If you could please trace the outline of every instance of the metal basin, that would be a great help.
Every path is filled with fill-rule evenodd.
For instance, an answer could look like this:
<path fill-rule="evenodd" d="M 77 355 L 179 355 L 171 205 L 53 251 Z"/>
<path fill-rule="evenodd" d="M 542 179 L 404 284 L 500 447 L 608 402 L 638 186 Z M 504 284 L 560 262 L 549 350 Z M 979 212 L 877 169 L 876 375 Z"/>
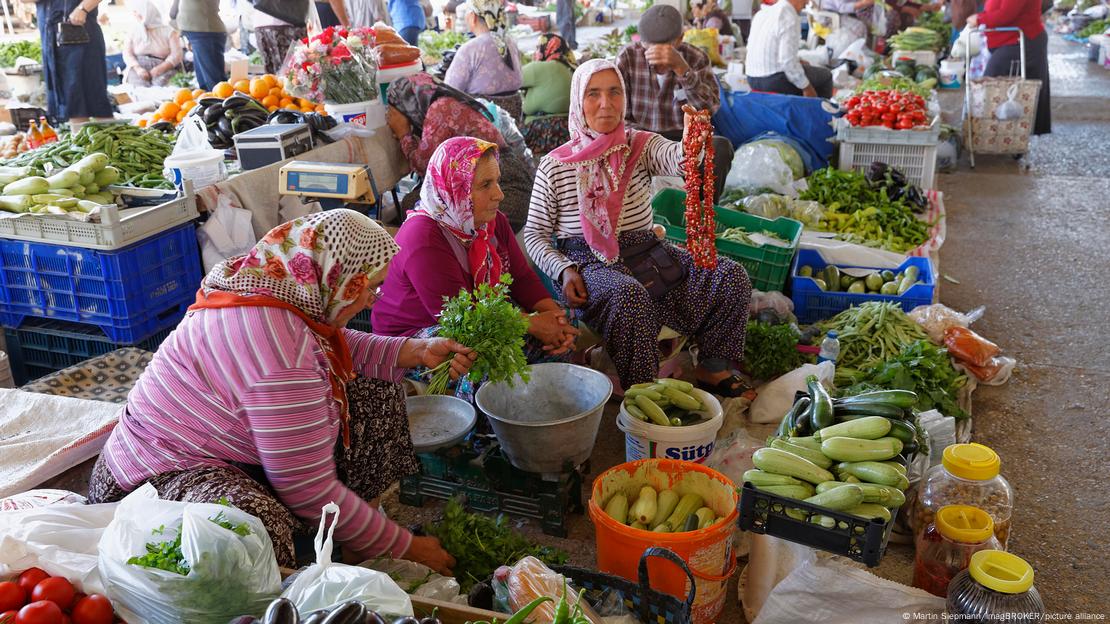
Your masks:
<path fill-rule="evenodd" d="M 485 384 L 476 392 L 476 402 L 480 410 L 489 417 L 495 433 L 510 462 L 521 470 L 543 474 L 556 474 L 564 472 L 568 466 L 576 467 L 585 462 L 592 453 L 605 405 L 612 393 L 612 384 L 607 376 L 597 371 L 577 365 L 562 363 L 545 363 L 532 366 L 530 382 L 526 384 L 518 382 L 511 388 L 507 383 Z"/>
<path fill-rule="evenodd" d="M 410 435 L 416 453 L 426 453 L 453 446 L 461 442 L 476 424 L 476 412 L 469 402 L 452 396 L 432 395 L 407 397 L 406 404 Z"/>

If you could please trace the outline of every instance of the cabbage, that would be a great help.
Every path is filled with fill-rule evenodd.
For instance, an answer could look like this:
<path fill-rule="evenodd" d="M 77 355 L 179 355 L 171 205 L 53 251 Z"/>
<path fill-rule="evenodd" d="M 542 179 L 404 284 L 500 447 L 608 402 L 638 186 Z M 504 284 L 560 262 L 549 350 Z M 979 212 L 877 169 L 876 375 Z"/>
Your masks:
<path fill-rule="evenodd" d="M 783 161 L 790 169 L 795 180 L 805 177 L 805 167 L 802 158 L 794 148 L 785 142 L 769 139 L 764 139 L 747 144 L 750 145 L 767 145 L 775 148 L 778 150 Z"/>

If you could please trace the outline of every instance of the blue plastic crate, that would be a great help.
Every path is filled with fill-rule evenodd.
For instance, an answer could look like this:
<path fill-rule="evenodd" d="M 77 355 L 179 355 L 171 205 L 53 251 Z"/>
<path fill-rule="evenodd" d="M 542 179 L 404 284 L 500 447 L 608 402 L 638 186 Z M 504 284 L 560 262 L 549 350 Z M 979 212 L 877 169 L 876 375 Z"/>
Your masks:
<path fill-rule="evenodd" d="M 350 329 L 368 333 L 372 333 L 371 318 L 371 311 L 368 309 L 360 312 L 352 319 L 347 323 L 346 327 Z"/>
<path fill-rule="evenodd" d="M 133 346 L 154 352 L 177 324 L 158 332 L 135 345 L 126 345 L 113 342 L 95 327 L 62 321 L 30 319 L 20 329 L 4 329 L 4 335 L 16 385 L 22 385 L 40 377 L 73 366 L 91 358 L 100 356 L 125 346 Z"/>
<path fill-rule="evenodd" d="M 83 323 L 96 326 L 113 342 L 133 344 L 176 324 L 193 302 L 202 277 L 200 257 L 193 224 L 188 223 L 119 250 L 103 251 L 60 245 L 0 239 L 0 325 L 18 329 L 27 317 L 45 318 Z"/>
<path fill-rule="evenodd" d="M 897 273 L 902 272 L 911 265 L 919 268 L 919 283 L 911 287 L 901 295 L 886 295 L 867 293 L 830 292 L 821 290 L 812 278 L 799 276 L 798 271 L 801 266 L 810 266 L 817 272 L 829 265 L 816 250 L 799 249 L 791 269 L 791 297 L 794 304 L 794 312 L 800 323 L 809 324 L 831 317 L 853 306 L 869 301 L 890 301 L 899 303 L 904 311 L 908 312 L 917 306 L 932 304 L 935 287 L 935 273 L 929 258 L 909 257 L 896 269 L 890 269 Z M 863 267 L 848 265 L 835 265 L 839 268 L 860 268 L 874 270 L 882 270 L 874 267 Z"/>

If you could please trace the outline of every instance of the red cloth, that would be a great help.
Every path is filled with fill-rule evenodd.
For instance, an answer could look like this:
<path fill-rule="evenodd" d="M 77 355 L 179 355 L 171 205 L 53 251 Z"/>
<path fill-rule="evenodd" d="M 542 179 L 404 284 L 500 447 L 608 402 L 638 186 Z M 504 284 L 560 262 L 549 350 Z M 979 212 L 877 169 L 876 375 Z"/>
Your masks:
<path fill-rule="evenodd" d="M 1018 27 L 1023 31 L 1027 42 L 1039 36 L 1045 31 L 1041 13 L 1041 0 L 986 0 L 984 11 L 978 14 L 979 23 L 987 28 Z M 993 50 L 1000 47 L 1017 44 L 1019 40 L 1018 34 L 1014 32 L 988 32 L 986 36 L 989 49 Z"/>
<path fill-rule="evenodd" d="M 391 262 L 381 298 L 372 307 L 372 325 L 375 333 L 384 336 L 411 336 L 423 329 L 436 325 L 445 297 L 455 297 L 462 288 L 471 289 L 475 286 L 469 268 L 461 265 L 438 223 L 429 218 L 408 218 L 394 237 L 401 249 Z M 504 268 L 513 278 L 510 293 L 515 303 L 526 312 L 530 312 L 538 302 L 551 296 L 527 261 L 504 214 L 499 212 L 492 225 L 497 244 L 496 249 Z"/>

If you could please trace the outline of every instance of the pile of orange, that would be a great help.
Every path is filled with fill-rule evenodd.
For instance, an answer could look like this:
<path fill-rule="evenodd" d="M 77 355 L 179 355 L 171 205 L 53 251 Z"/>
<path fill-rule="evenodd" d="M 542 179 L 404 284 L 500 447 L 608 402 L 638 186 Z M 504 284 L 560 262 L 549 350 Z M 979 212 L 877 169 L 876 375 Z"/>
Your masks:
<path fill-rule="evenodd" d="M 259 101 L 271 112 L 282 109 L 295 111 L 325 113 L 324 106 L 302 98 L 297 98 L 285 92 L 280 80 L 271 73 L 248 80 L 239 80 L 233 84 L 225 81 L 216 84 L 210 92 L 199 89 L 192 90 L 185 88 L 179 90 L 172 101 L 165 102 L 154 112 L 142 116 L 138 121 L 140 128 L 163 121 L 175 124 L 179 124 L 200 99 L 211 97 L 226 98 L 237 92 L 249 95 Z"/>

